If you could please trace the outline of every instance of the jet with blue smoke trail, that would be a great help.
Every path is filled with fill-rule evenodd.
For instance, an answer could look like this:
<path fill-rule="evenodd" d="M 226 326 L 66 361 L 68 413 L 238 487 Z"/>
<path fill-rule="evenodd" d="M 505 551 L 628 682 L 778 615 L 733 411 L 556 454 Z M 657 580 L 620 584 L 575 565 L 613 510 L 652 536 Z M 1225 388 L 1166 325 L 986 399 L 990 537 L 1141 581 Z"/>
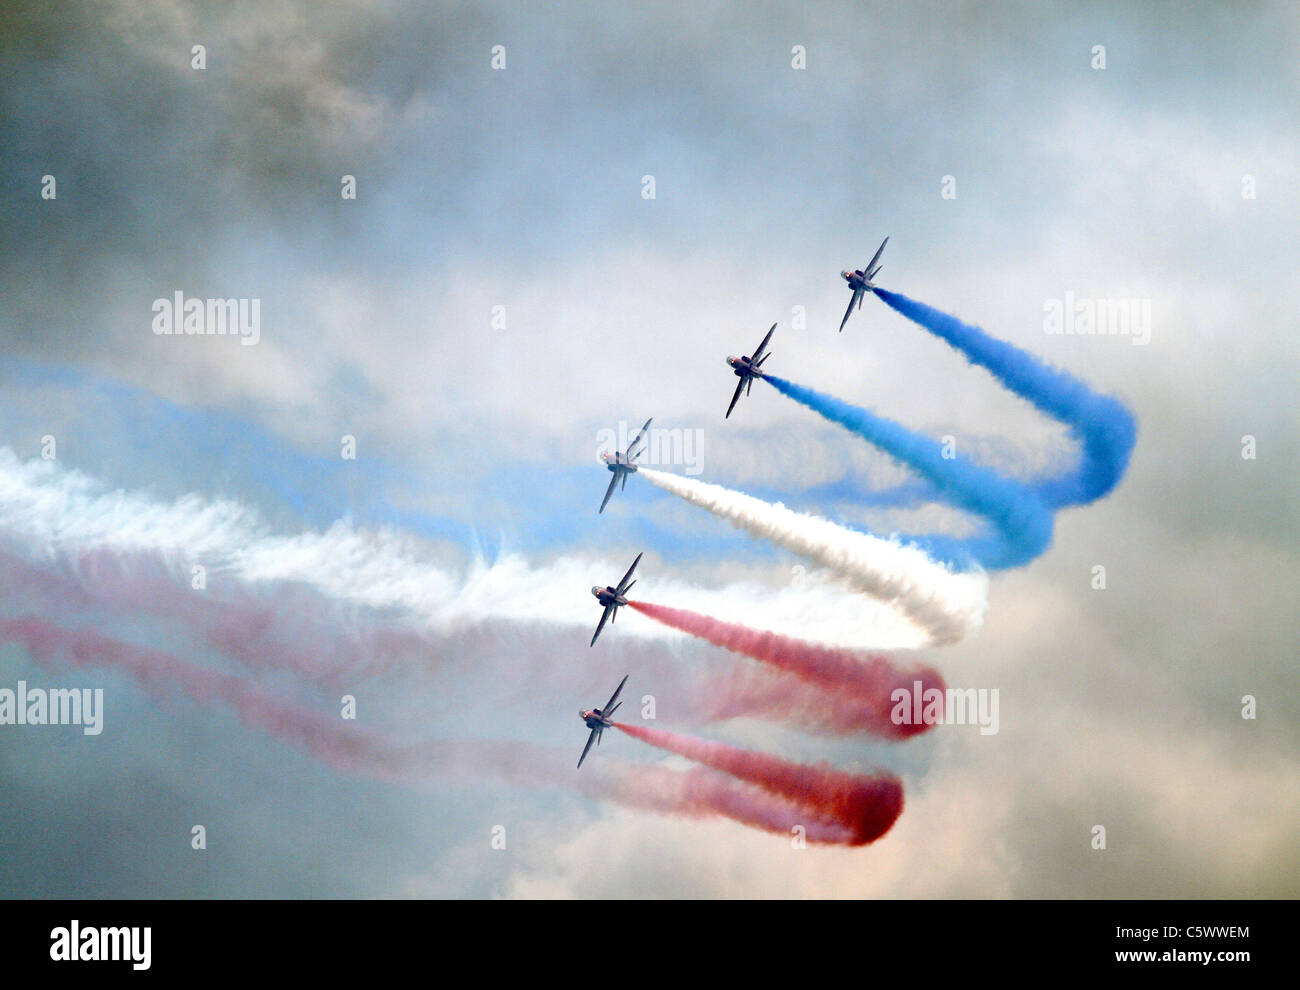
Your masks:
<path fill-rule="evenodd" d="M 148 490 L 165 499 L 194 494 L 255 508 L 276 529 L 325 531 L 341 519 L 361 528 L 400 531 L 463 554 L 466 561 L 573 547 L 587 532 L 584 511 L 590 491 L 590 464 L 546 458 L 528 461 L 528 472 L 548 498 L 520 500 L 502 482 L 497 463 L 476 460 L 449 435 L 436 460 L 459 462 L 458 472 L 427 471 L 391 459 L 399 453 L 382 435 L 357 434 L 366 455 L 350 461 L 339 457 L 333 441 L 292 440 L 275 432 L 252 414 L 174 402 L 141 387 L 92 370 L 12 358 L 0 371 L 0 437 L 41 437 L 56 414 L 60 425 L 58 460 L 112 488 Z M 615 542 L 654 546 L 683 560 L 712 561 L 728 555 L 758 561 L 778 558 L 770 544 L 757 541 L 739 543 L 725 532 L 682 529 L 657 508 L 672 495 L 650 486 L 637 496 L 646 512 L 624 514 L 606 523 Z M 918 480 L 876 490 L 875 477 L 844 458 L 834 459 L 840 476 L 817 481 L 792 477 L 780 490 L 752 486 L 751 493 L 770 502 L 797 495 L 812 504 L 844 503 L 906 509 L 934 500 L 930 485 Z M 654 453 L 653 436 L 647 436 L 646 453 L 637 455 L 638 466 Z M 625 449 L 636 428 L 634 423 L 618 445 Z M 826 443 L 842 444 L 824 433 Z"/>
<path fill-rule="evenodd" d="M 733 369 L 733 373 L 740 379 L 724 418 L 729 418 L 743 392 L 748 395 L 752 389 L 752 383 L 755 378 L 762 378 L 764 374 L 761 370 L 762 364 L 771 356 L 770 352 L 765 354 L 765 350 L 777 326 L 775 322 L 752 355 L 744 355 L 739 358 L 727 356 L 727 364 Z"/>
<path fill-rule="evenodd" d="M 840 275 L 848 284 L 852 291 L 851 298 L 839 328 L 841 333 L 856 304 L 860 310 L 862 301 L 866 293 L 870 291 L 878 291 L 872 281 L 880 269 L 879 259 L 889 239 L 888 235 L 884 240 L 871 260 L 863 269 L 853 270 L 843 270 Z"/>

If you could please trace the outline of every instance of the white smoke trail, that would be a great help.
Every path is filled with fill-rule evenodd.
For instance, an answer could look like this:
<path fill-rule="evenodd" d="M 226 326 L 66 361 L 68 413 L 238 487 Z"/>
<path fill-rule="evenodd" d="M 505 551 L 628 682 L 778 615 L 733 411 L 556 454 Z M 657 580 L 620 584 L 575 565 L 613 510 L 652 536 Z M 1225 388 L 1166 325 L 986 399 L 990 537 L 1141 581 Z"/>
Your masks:
<path fill-rule="evenodd" d="M 790 510 L 720 486 L 642 467 L 638 473 L 655 485 L 726 520 L 754 536 L 771 541 L 836 573 L 857 589 L 894 607 L 924 631 L 933 643 L 953 642 L 981 624 L 987 607 L 987 576 L 982 572 L 958 573 L 933 560 L 919 548 L 850 530 L 819 517 Z"/>
<path fill-rule="evenodd" d="M 322 532 L 276 535 L 257 513 L 234 501 L 185 496 L 169 503 L 138 492 L 110 491 L 85 474 L 44 460 L 21 461 L 9 448 L 0 448 L 0 541 L 29 560 L 73 559 L 94 550 L 158 560 L 182 587 L 188 587 L 193 564 L 207 568 L 209 582 L 236 582 L 263 603 L 275 600 L 275 588 L 300 583 L 337 602 L 399 611 L 433 632 L 454 633 L 494 619 L 593 628 L 599 612 L 587 590 L 593 583 L 613 582 L 626 569 L 627 559 L 564 557 L 538 565 L 513 554 L 490 563 L 477 560 L 462 573 L 438 562 L 426 544 L 390 530 L 362 530 L 341 522 Z M 717 588 L 701 588 L 665 577 L 653 579 L 657 596 L 688 600 L 722 619 L 740 622 L 759 612 L 773 631 L 846 647 L 906 648 L 924 645 L 925 638 L 886 608 L 864 609 L 860 598 L 839 587 L 771 587 L 749 582 Z M 620 618 L 618 635 L 657 640 L 675 640 L 682 635 L 638 615 Z"/>

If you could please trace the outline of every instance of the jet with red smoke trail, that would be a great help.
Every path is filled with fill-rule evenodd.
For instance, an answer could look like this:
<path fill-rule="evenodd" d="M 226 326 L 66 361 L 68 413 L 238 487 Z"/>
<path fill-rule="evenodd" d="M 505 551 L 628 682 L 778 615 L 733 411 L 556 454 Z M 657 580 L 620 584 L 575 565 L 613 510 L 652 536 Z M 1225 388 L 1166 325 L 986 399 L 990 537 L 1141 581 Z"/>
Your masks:
<path fill-rule="evenodd" d="M 622 702 L 615 703 L 624 686 L 629 675 L 626 674 L 604 707 L 579 711 L 580 717 L 591 731 L 586 744 L 577 765 L 580 768 L 594 742 L 599 743 L 603 733 L 603 729 L 607 727 L 613 727 L 612 717 L 616 709 L 621 706 Z"/>
<path fill-rule="evenodd" d="M 872 281 L 881 266 L 877 263 L 889 239 L 886 237 L 871 260 L 863 269 L 842 271 L 841 275 L 853 291 L 852 296 L 839 328 L 841 333 L 855 305 L 860 309 L 863 298 L 868 291 L 874 292 L 876 288 Z"/>
<path fill-rule="evenodd" d="M 643 554 L 639 553 L 617 586 L 592 586 L 591 593 L 605 609 L 589 645 L 593 646 L 608 620 L 616 619 L 617 609 L 628 604 L 626 594 L 637 581 L 629 581 Z"/>
<path fill-rule="evenodd" d="M 653 418 L 649 418 L 628 446 L 626 452 L 616 450 L 612 453 L 605 453 L 600 456 L 606 462 L 607 468 L 613 475 L 603 499 L 598 514 L 603 512 L 617 485 L 621 482 L 621 487 L 625 488 L 628 474 L 637 472 L 636 459 L 644 450 L 639 446 L 644 440 Z"/>
<path fill-rule="evenodd" d="M 778 324 L 774 323 L 753 354 L 740 357 L 728 356 L 727 363 L 733 370 L 734 374 L 740 379 L 724 418 L 728 418 L 735 407 L 743 391 L 747 396 L 752 389 L 753 379 L 764 377 L 760 367 L 771 355 L 764 352 Z"/>

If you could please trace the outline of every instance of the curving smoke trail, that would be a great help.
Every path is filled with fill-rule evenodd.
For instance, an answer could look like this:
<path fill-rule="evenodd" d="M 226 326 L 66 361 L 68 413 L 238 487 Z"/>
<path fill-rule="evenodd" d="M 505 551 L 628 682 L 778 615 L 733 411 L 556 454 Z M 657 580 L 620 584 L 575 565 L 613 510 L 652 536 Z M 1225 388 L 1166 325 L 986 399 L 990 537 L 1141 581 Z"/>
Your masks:
<path fill-rule="evenodd" d="M 913 690 L 915 681 L 922 681 L 922 690 L 933 688 L 943 691 L 947 687 L 938 672 L 928 667 L 902 668 L 885 655 L 855 653 L 726 622 L 690 611 L 629 599 L 629 606 L 657 621 L 732 652 L 749 657 L 798 679 L 766 677 L 725 677 L 705 686 L 700 695 L 714 719 L 756 714 L 797 721 L 833 733 L 864 732 L 890 739 L 904 739 L 930 728 L 925 722 L 898 724 L 890 716 L 894 706 L 891 696 L 896 689 Z"/>
<path fill-rule="evenodd" d="M 681 772 L 659 767 L 625 767 L 608 770 L 600 780 L 594 780 L 584 788 L 590 796 L 651 812 L 699 819 L 722 816 L 747 826 L 790 837 L 796 827 L 802 827 L 808 841 L 821 844 L 860 845 L 856 829 L 833 819 L 812 815 L 801 806 L 755 786 L 707 767 L 693 767 Z"/>
<path fill-rule="evenodd" d="M 780 504 L 770 504 L 745 494 L 678 475 L 641 467 L 638 473 L 653 484 L 711 512 L 756 537 L 766 539 L 835 572 L 859 590 L 894 606 L 926 633 L 932 643 L 953 642 L 980 625 L 987 606 L 987 577 L 981 572 L 958 573 L 931 559 L 923 550 L 845 528 L 817 516 L 796 512 Z"/>
<path fill-rule="evenodd" d="M 651 728 L 615 722 L 618 729 L 652 746 L 681 756 L 745 782 L 789 806 L 778 816 L 762 826 L 789 834 L 791 829 L 802 824 L 813 841 L 836 841 L 855 846 L 874 842 L 886 833 L 903 810 L 902 782 L 891 774 L 859 775 L 837 770 L 827 764 L 801 765 L 762 753 Z M 825 838 L 828 828 L 836 838 Z"/>
<path fill-rule="evenodd" d="M 969 361 L 990 371 L 1002 384 L 1046 414 L 1067 425 L 1082 447 L 1078 466 L 1060 476 L 1035 483 L 1033 487 L 1048 506 L 1056 508 L 1087 503 L 1106 496 L 1122 479 L 1136 441 L 1137 427 L 1133 414 L 1117 399 L 1096 392 L 1069 373 L 1053 367 L 1026 352 L 948 314 L 900 294 L 879 288 L 876 293 L 887 305 L 959 350 Z"/>
<path fill-rule="evenodd" d="M 860 407 L 770 374 L 764 379 L 779 391 L 830 420 L 850 430 L 920 473 L 949 503 L 987 519 L 996 534 L 963 541 L 969 553 L 984 566 L 1001 568 L 1023 565 L 1041 555 L 1050 544 L 1054 525 L 1051 513 L 1039 497 L 1025 486 L 961 458 L 945 458 L 938 442 Z"/>

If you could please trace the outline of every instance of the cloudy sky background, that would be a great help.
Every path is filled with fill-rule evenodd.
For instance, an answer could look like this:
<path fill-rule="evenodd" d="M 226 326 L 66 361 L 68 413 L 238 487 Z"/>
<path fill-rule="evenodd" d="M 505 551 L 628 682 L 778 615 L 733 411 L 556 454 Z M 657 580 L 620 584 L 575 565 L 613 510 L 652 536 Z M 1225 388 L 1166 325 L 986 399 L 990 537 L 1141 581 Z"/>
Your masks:
<path fill-rule="evenodd" d="M 1296 701 L 1297 443 L 1300 18 L 1292 5 L 760 5 L 618 10 L 595 4 L 439 6 L 105 2 L 64 7 L 13 3 L 0 14 L 0 340 L 5 358 L 0 444 L 27 463 L 54 434 L 59 465 L 158 506 L 192 495 L 246 506 L 274 534 L 386 530 L 457 588 L 491 563 L 511 562 L 498 587 L 473 586 L 484 608 L 360 687 L 381 727 L 407 737 L 503 739 L 575 759 L 584 737 L 573 717 L 630 669 L 633 690 L 657 695 L 663 724 L 801 759 L 890 768 L 904 777 L 907 807 L 890 834 L 866 850 L 803 849 L 728 821 L 692 822 L 621 809 L 561 786 L 520 787 L 448 771 L 419 788 L 342 775 L 216 706 L 157 700 L 110 672 L 108 730 L 95 740 L 53 729 L 3 729 L 0 892 L 23 896 L 1296 896 L 1300 863 L 1300 705 Z M 963 317 L 1123 398 L 1140 422 L 1130 474 L 1107 501 L 1058 515 L 1054 547 L 1026 569 L 991 575 L 985 627 L 959 644 L 921 652 L 952 684 L 1001 690 L 1001 733 L 949 726 L 899 746 L 827 738 L 755 722 L 687 726 L 669 718 L 685 684 L 738 662 L 715 650 L 665 637 L 631 614 L 589 651 L 589 588 L 646 549 L 640 592 L 671 605 L 785 600 L 796 613 L 839 601 L 792 590 L 793 559 L 634 480 L 597 518 L 605 475 L 593 464 L 600 430 L 643 421 L 702 433 L 701 477 L 862 526 L 961 527 L 946 509 L 861 495 L 909 483 L 896 464 L 762 387 L 726 422 L 727 353 L 747 353 L 775 320 L 773 369 L 1029 474 L 1067 455 L 1063 431 L 875 299 L 835 334 L 847 298 L 838 270 L 861 265 L 889 233 L 881 284 Z M 261 298 L 262 341 L 155 337 L 150 304 L 174 293 Z M 1151 342 L 1044 334 L 1043 304 L 1066 295 L 1151 299 Z M 101 628 L 207 665 L 224 664 L 163 623 L 101 615 Z M 65 615 L 72 605 L 31 599 L 11 573 L 0 611 Z M 3 684 L 51 678 L 13 644 L 0 646 Z M 263 674 L 264 684 L 327 711 L 337 693 Z M 827 623 L 890 623 L 855 597 Z M 615 738 L 619 758 L 658 759 L 631 739 Z M 358 437 L 358 462 L 337 459 L 340 435 Z M 208 825 L 208 851 L 188 849 L 192 823 Z M 38 199 L 44 173 L 58 178 L 58 200 Z M 342 174 L 357 176 L 357 201 L 339 199 Z M 191 45 L 207 46 L 207 70 L 190 69 Z M 1093 825 L 1107 826 L 1108 850 L 1089 848 Z M 1240 718 L 1242 695 L 1258 698 L 1258 720 Z M 1108 589 L 1089 587 L 1094 564 L 1106 565 Z M 806 46 L 807 69 L 791 70 L 791 46 Z M 489 68 L 494 44 L 506 46 L 507 70 Z M 496 824 L 507 826 L 507 851 L 488 844 Z M 1257 437 L 1258 459 L 1240 457 L 1245 434 Z"/>

